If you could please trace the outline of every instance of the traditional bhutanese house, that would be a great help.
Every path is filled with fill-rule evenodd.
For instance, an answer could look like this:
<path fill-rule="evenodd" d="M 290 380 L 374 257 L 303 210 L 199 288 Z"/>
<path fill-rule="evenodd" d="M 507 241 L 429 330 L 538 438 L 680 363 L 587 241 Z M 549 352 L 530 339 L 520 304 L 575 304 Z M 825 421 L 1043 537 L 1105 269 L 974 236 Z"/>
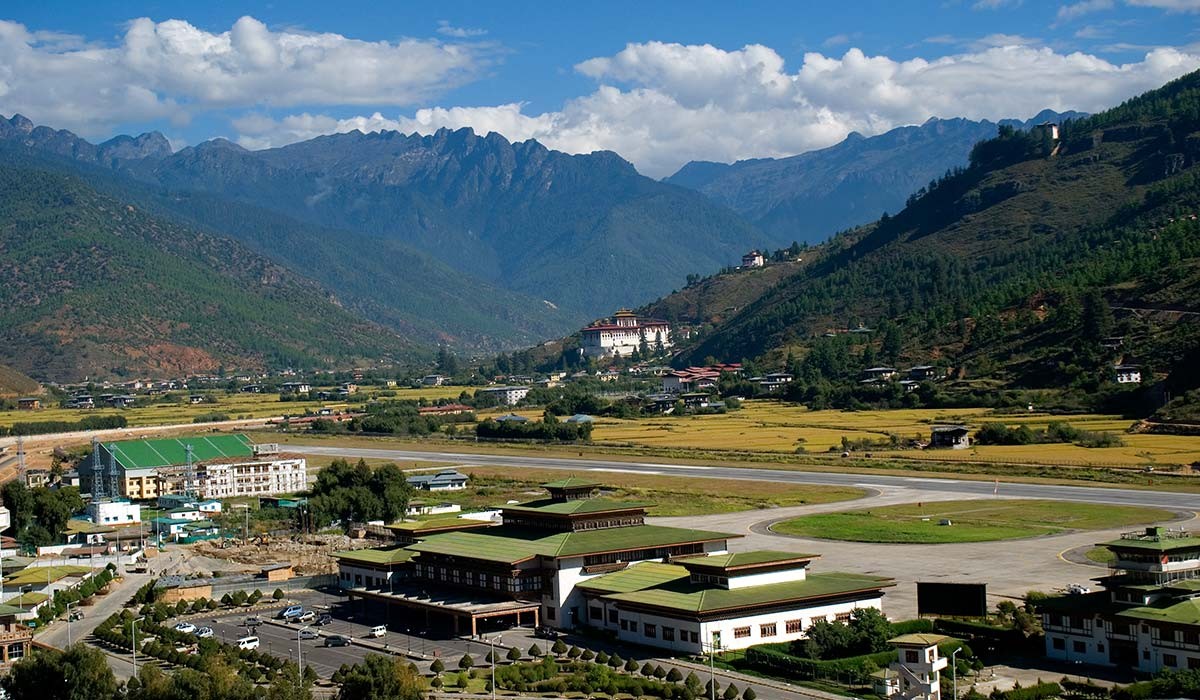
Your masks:
<path fill-rule="evenodd" d="M 930 446 L 934 448 L 965 449 L 970 446 L 969 428 L 962 425 L 944 425 L 931 427 L 931 435 Z"/>
<path fill-rule="evenodd" d="M 500 507 L 503 525 L 431 534 L 404 549 L 415 554 L 407 578 L 399 562 L 386 561 L 391 576 L 375 575 L 369 579 L 362 569 L 361 553 L 353 564 L 340 562 L 340 571 L 353 577 L 340 582 L 351 598 L 365 599 L 403 608 L 424 618 L 424 623 L 449 622 L 457 633 L 477 633 L 481 622 L 492 620 L 566 627 L 584 623 L 584 595 L 575 589 L 578 582 L 640 562 L 725 551 L 727 539 L 737 535 L 645 524 L 645 504 L 592 497 L 598 483 L 572 478 L 543 485 L 551 496 L 536 501 Z M 390 556 L 399 558 L 408 556 L 394 550 Z"/>
<path fill-rule="evenodd" d="M 33 634 L 33 629 L 22 624 L 19 620 L 21 609 L 10 605 L 0 604 L 0 673 L 6 673 L 12 664 L 29 655 L 32 646 Z"/>
<path fill-rule="evenodd" d="M 893 579 L 857 574 L 838 573 L 808 574 L 808 565 L 817 555 L 770 551 L 750 551 L 673 559 L 672 563 L 642 563 L 577 584 L 587 599 L 587 624 L 614 632 L 621 641 L 658 646 L 682 652 L 704 652 L 711 644 L 720 649 L 737 649 L 770 642 L 786 642 L 803 638 L 807 629 L 818 620 L 847 620 L 853 610 L 866 607 L 881 608 L 883 589 L 895 585 Z"/>

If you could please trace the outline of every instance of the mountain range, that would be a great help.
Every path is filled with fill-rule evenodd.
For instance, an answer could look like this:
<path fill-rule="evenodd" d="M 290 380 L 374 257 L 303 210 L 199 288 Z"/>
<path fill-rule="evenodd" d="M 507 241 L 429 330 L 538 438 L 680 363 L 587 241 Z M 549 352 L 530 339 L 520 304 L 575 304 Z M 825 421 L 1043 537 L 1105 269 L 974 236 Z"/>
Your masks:
<path fill-rule="evenodd" d="M 663 181 L 701 192 L 715 202 L 733 210 L 761 229 L 778 246 L 793 241 L 817 243 L 828 239 L 833 233 L 873 221 L 886 212 L 898 212 L 912 193 L 951 169 L 964 165 L 974 143 L 995 136 L 1000 125 L 1025 130 L 1047 122 L 1056 124 L 1086 116 L 1082 113 L 1045 110 L 1028 120 L 975 121 L 966 119 L 931 119 L 921 125 L 900 127 L 870 138 L 854 132 L 837 145 L 786 158 L 744 160 L 732 164 L 692 161 Z"/>
<path fill-rule="evenodd" d="M 893 198 L 906 198 L 925 176 L 965 162 L 971 143 L 995 132 L 996 124 L 945 119 L 867 139 L 853 135 L 840 145 L 796 158 L 707 167 L 688 166 L 666 183 L 648 179 L 611 151 L 574 156 L 548 149 L 535 141 L 511 142 L 494 133 L 481 138 L 468 128 L 422 136 L 387 132 L 334 134 L 274 149 L 252 152 L 221 138 L 175 151 L 159 133 L 119 136 L 96 145 L 70 132 L 39 126 L 18 115 L 0 121 L 0 155 L 11 168 L 57 177 L 158 221 L 148 231 L 169 228 L 229 244 L 232 257 L 252 267 L 270 263 L 297 285 L 341 311 L 336 327 L 370 329 L 382 342 L 348 342 L 342 354 L 312 338 L 295 339 L 279 357 L 264 356 L 260 343 L 236 348 L 237 336 L 224 337 L 224 353 L 207 347 L 198 362 L 162 361 L 122 352 L 124 328 L 92 328 L 95 347 L 48 363 L 51 370 L 14 360 L 14 366 L 44 379 L 109 371 L 159 373 L 222 363 L 273 364 L 289 354 L 301 364 L 381 359 L 443 344 L 473 354 L 528 345 L 561 335 L 620 306 L 632 306 L 680 287 L 684 277 L 730 266 L 748 249 L 784 245 L 799 237 L 782 212 L 806 207 L 815 222 L 830 212 L 867 215 Z M 24 352 L 15 333 L 12 354 L 49 361 L 49 336 L 34 334 L 28 342 L 43 348 Z M 732 306 L 739 308 L 754 295 L 744 290 Z M 166 242 L 147 233 L 146 242 L 161 249 Z M 177 313 L 166 322 L 187 325 L 192 322 Z M 726 202 L 718 194 L 727 189 L 740 193 Z M 117 321 L 137 324 L 114 308 Z M 873 178 L 870 187 L 847 184 Z M 130 278 L 146 275 L 131 265 Z M 1046 112 L 1032 121 L 1057 118 Z"/>

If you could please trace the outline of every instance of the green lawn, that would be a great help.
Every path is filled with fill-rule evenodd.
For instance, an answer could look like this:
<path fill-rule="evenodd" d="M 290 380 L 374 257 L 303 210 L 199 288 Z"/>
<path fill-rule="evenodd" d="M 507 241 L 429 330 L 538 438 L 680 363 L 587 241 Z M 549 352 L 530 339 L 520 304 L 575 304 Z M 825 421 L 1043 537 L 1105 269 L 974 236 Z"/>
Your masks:
<path fill-rule="evenodd" d="M 1091 561 L 1102 564 L 1111 564 L 1116 558 L 1112 551 L 1106 547 L 1098 547 L 1092 548 L 1085 553 L 1085 557 Z"/>
<path fill-rule="evenodd" d="M 930 544 L 992 541 L 1056 534 L 1074 530 L 1095 530 L 1165 521 L 1173 517 L 1173 512 L 1161 509 L 1036 500 L 993 500 L 981 499 L 891 506 L 862 510 L 807 516 L 775 524 L 773 530 L 781 534 L 827 539 L 866 542 Z M 952 525 L 938 524 L 948 519 Z"/>

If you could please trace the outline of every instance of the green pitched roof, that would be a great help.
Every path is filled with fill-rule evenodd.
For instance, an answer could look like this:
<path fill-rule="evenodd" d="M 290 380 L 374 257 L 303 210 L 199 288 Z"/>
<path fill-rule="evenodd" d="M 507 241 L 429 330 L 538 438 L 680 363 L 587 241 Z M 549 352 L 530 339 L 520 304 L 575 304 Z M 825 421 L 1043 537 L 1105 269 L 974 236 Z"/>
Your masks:
<path fill-rule="evenodd" d="M 483 527 L 489 527 L 493 524 L 488 521 L 462 518 L 457 516 L 448 515 L 443 517 L 430 517 L 422 519 L 407 520 L 391 524 L 386 527 L 391 530 L 415 534 L 423 532 L 431 532 L 443 530 L 468 529 Z"/>
<path fill-rule="evenodd" d="M 632 592 L 690 578 L 689 572 L 683 566 L 654 562 L 644 562 L 631 565 L 625 569 L 582 581 L 576 584 L 576 588 L 603 594 Z"/>
<path fill-rule="evenodd" d="M 1102 546 L 1119 549 L 1134 549 L 1164 552 L 1179 549 L 1189 549 L 1200 548 L 1200 537 L 1192 536 L 1170 538 L 1166 537 L 1138 539 L 1120 539 L 1102 543 Z"/>
<path fill-rule="evenodd" d="M 423 541 L 409 546 L 411 550 L 489 561 L 515 563 L 540 555 L 554 557 L 576 556 L 594 553 L 629 550 L 726 539 L 739 536 L 716 532 L 659 526 L 644 525 L 573 532 L 561 532 L 504 525 L 472 531 L 458 531 L 432 535 Z"/>
<path fill-rule="evenodd" d="M 28 591 L 21 595 L 6 601 L 5 605 L 10 606 L 14 606 L 20 609 L 24 608 L 27 609 L 33 606 L 39 605 L 49 599 L 49 595 L 45 593 Z"/>
<path fill-rule="evenodd" d="M 205 435 L 166 439 L 136 440 L 103 443 L 102 448 L 113 455 L 120 466 L 126 469 L 144 469 L 187 464 L 186 446 L 192 446 L 193 462 L 203 462 L 223 458 L 247 458 L 253 456 L 253 443 L 244 434 L 229 435 Z"/>
<path fill-rule="evenodd" d="M 875 590 L 895 585 L 894 579 L 865 575 L 839 573 L 809 574 L 805 580 L 736 588 L 731 590 L 687 581 L 677 581 L 657 587 L 634 592 L 610 594 L 605 597 L 611 600 L 656 608 L 693 613 L 705 613 L 777 603 L 821 598 L 855 592 Z"/>
<path fill-rule="evenodd" d="M 601 498 L 593 498 L 564 501 L 558 501 L 551 499 L 544 499 L 513 505 L 507 505 L 500 507 L 505 511 L 523 512 L 558 515 L 571 515 L 601 513 L 610 511 L 648 508 L 648 503 Z"/>
<path fill-rule="evenodd" d="M 892 644 L 908 645 L 935 646 L 951 638 L 942 634 L 922 633 L 911 633 L 898 636 L 887 641 Z"/>
<path fill-rule="evenodd" d="M 1164 586 L 1165 589 L 1179 591 L 1200 593 L 1200 579 L 1189 579 L 1185 580 L 1175 581 Z"/>
<path fill-rule="evenodd" d="M 1200 625 L 1200 599 L 1191 598 L 1181 600 L 1169 601 L 1158 604 L 1128 609 L 1118 613 L 1118 617 L 1126 617 L 1140 620 L 1169 622 L 1179 624 Z"/>
<path fill-rule="evenodd" d="M 12 605 L 4 604 L 0 604 L 0 618 L 11 617 L 27 611 Z"/>
<path fill-rule="evenodd" d="M 8 577 L 4 580 L 10 585 L 43 584 L 48 581 L 55 582 L 69 576 L 83 575 L 88 573 L 92 570 L 86 566 L 66 565 L 54 565 L 43 567 L 30 567 Z"/>
<path fill-rule="evenodd" d="M 574 489 L 591 487 L 592 488 L 599 488 L 602 484 L 587 479 L 574 476 L 542 484 L 542 487 L 548 489 Z"/>
<path fill-rule="evenodd" d="M 680 564 L 690 569 L 698 569 L 726 571 L 744 568 L 753 568 L 767 565 L 807 561 L 818 557 L 821 555 L 768 550 L 720 554 L 687 558 L 678 560 Z"/>
<path fill-rule="evenodd" d="M 340 561 L 356 562 L 368 564 L 387 565 L 402 563 L 409 561 L 415 556 L 415 552 L 401 547 L 386 549 L 367 549 L 351 550 L 335 552 L 332 556 Z"/>

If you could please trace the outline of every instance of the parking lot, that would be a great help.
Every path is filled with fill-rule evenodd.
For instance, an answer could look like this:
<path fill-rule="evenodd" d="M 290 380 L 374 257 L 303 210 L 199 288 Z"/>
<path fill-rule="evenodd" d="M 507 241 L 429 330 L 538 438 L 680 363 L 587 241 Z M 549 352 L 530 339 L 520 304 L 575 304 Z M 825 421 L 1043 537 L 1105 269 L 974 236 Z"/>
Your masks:
<path fill-rule="evenodd" d="M 487 653 L 487 642 L 432 636 L 421 626 L 393 620 L 383 638 L 371 638 L 367 636 L 372 627 L 385 621 L 376 611 L 363 611 L 358 603 L 351 604 L 338 595 L 313 592 L 295 593 L 295 603 L 319 614 L 328 612 L 334 620 L 323 626 L 306 626 L 320 635 L 315 639 L 298 640 L 298 634 L 306 625 L 296 623 L 284 623 L 277 615 L 288 606 L 284 604 L 252 614 L 242 613 L 221 615 L 191 620 L 198 627 L 208 626 L 214 630 L 214 639 L 233 645 L 238 639 L 252 634 L 260 639 L 259 650 L 294 662 L 299 649 L 305 666 L 311 666 L 319 676 L 327 678 L 342 665 L 358 663 L 369 653 L 392 653 L 410 658 L 425 672 L 434 659 L 441 658 L 449 668 L 455 668 L 459 658 L 469 651 L 480 665 Z M 501 635 L 504 641 L 526 648 L 531 630 L 515 630 Z M 325 638 L 331 635 L 349 636 L 353 643 L 344 647 L 325 647 Z M 262 623 L 252 629 L 244 624 L 251 615 L 259 617 Z"/>

